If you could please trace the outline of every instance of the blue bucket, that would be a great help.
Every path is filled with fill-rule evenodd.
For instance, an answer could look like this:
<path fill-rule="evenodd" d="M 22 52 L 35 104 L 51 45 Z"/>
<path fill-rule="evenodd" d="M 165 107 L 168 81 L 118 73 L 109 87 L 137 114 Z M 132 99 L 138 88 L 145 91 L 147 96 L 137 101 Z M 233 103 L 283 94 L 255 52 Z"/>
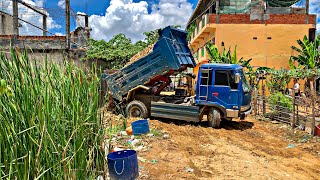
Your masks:
<path fill-rule="evenodd" d="M 131 126 L 132 124 L 132 130 L 134 135 L 138 135 L 145 134 L 150 132 L 148 121 L 147 119 L 142 119 L 144 120 L 140 120 L 133 122 L 132 122 Z"/>
<path fill-rule="evenodd" d="M 138 162 L 137 155 L 136 151 L 132 150 L 123 150 L 125 151 L 120 151 L 111 153 L 107 155 L 109 173 L 111 180 L 133 180 L 139 177 Z"/>

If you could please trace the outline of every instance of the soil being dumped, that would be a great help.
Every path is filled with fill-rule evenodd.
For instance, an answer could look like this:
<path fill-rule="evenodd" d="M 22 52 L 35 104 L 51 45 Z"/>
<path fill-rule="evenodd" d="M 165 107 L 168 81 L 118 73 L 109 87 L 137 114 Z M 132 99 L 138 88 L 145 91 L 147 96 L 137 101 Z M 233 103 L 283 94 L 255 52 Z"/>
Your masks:
<path fill-rule="evenodd" d="M 153 50 L 153 48 L 155 44 L 152 44 L 148 46 L 144 49 L 132 57 L 126 65 L 127 66 L 135 62 L 151 53 Z"/>

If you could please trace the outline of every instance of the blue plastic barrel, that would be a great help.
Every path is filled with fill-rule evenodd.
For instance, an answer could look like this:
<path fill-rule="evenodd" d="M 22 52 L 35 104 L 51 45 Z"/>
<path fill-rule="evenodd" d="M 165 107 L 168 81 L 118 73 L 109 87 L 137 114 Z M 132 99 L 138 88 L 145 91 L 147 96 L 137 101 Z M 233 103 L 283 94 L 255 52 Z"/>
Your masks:
<path fill-rule="evenodd" d="M 132 130 L 134 135 L 138 135 L 145 134 L 150 132 L 148 121 L 147 119 L 142 119 L 144 120 L 140 120 L 133 122 L 132 122 L 131 126 L 132 124 Z"/>
<path fill-rule="evenodd" d="M 107 155 L 109 173 L 111 180 L 133 180 L 139 177 L 138 162 L 137 155 L 136 151 L 132 150 L 123 150 L 125 151 L 120 151 L 111 153 Z"/>

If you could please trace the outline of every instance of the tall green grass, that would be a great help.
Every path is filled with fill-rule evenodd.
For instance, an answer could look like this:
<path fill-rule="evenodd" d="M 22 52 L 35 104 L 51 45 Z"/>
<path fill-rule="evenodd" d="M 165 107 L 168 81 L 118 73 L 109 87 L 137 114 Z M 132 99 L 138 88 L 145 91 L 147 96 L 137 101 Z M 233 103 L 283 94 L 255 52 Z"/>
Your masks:
<path fill-rule="evenodd" d="M 11 61 L 0 53 L 0 79 L 4 79 L 11 88 L 13 93 L 12 97 L 6 94 L 0 95 L 0 179 L 91 179 L 103 174 L 104 166 L 104 160 L 103 153 L 100 146 L 103 140 L 103 128 L 101 120 L 98 113 L 99 79 L 96 70 L 89 71 L 85 71 L 72 63 L 66 62 L 62 65 L 46 62 L 41 64 L 34 60 L 29 60 L 28 56 L 26 52 L 20 53 L 11 49 Z"/>

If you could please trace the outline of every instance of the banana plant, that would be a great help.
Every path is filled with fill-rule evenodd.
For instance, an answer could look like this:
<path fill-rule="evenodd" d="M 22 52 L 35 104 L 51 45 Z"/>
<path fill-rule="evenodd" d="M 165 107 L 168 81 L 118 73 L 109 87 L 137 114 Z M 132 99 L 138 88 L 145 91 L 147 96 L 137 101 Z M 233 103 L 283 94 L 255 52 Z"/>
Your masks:
<path fill-rule="evenodd" d="M 227 50 L 224 48 L 222 52 L 223 53 L 220 53 L 217 46 L 212 44 L 209 42 L 208 42 L 205 47 L 210 58 L 210 62 L 213 63 L 233 64 L 238 64 L 247 69 L 246 75 L 247 74 L 248 75 L 250 84 L 253 86 L 255 86 L 257 85 L 256 80 L 256 70 L 252 67 L 250 63 L 252 60 L 252 58 L 246 60 L 242 57 L 239 59 L 238 60 L 237 53 L 237 46 L 235 46 L 235 48 L 233 52 L 231 52 L 231 47 L 227 48 L 229 49 Z"/>
<path fill-rule="evenodd" d="M 300 69 L 302 73 L 302 71 L 308 71 L 317 72 L 320 67 L 320 53 L 318 49 L 320 45 L 320 35 L 318 35 L 314 42 L 310 41 L 306 36 L 301 40 L 297 40 L 299 47 L 292 46 L 292 49 L 298 53 L 298 55 L 296 56 L 292 56 L 289 60 L 290 68 L 293 69 Z M 315 73 L 310 73 L 310 74 L 307 78 L 308 85 L 310 89 L 312 94 L 316 93 L 315 92 L 314 88 L 315 78 L 316 78 Z M 299 64 L 298 68 L 295 66 L 293 61 L 295 61 Z"/>
<path fill-rule="evenodd" d="M 242 66 L 247 68 L 251 67 L 250 65 L 251 59 L 245 60 L 242 56 L 239 60 L 237 57 L 237 47 L 236 45 L 232 54 L 231 50 L 231 47 L 227 48 L 229 49 L 227 50 L 224 48 L 222 52 L 223 53 L 220 53 L 217 46 L 212 44 L 209 41 L 205 46 L 209 56 L 212 63 L 216 63 L 233 64 L 238 64 Z"/>
<path fill-rule="evenodd" d="M 318 35 L 314 42 L 309 41 L 309 40 L 306 35 L 302 40 L 297 40 L 297 42 L 300 47 L 291 46 L 293 47 L 291 48 L 299 54 L 296 56 L 291 56 L 289 63 L 290 63 L 292 69 L 294 66 L 292 60 L 296 61 L 297 62 L 306 69 L 310 69 L 319 68 L 320 66 L 319 52 L 318 48 L 320 45 L 320 35 Z"/>

